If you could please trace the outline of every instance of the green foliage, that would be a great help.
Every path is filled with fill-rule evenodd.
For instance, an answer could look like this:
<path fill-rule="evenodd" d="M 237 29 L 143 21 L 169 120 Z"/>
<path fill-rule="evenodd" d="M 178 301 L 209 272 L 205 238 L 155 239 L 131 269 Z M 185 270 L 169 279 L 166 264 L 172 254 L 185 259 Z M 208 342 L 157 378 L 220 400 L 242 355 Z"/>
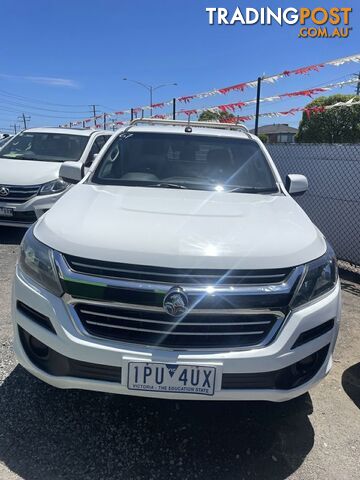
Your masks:
<path fill-rule="evenodd" d="M 299 126 L 299 131 L 296 137 L 296 141 L 302 143 L 355 143 L 360 142 L 360 105 L 356 105 L 351 107 L 335 107 L 326 111 L 317 113 L 312 112 L 309 118 L 305 111 Z M 346 102 L 355 96 L 353 95 L 344 95 L 339 94 L 326 97 L 320 97 L 310 103 L 307 108 L 327 106 L 340 102 Z M 356 97 L 356 100 L 360 100 L 360 97 Z"/>
<path fill-rule="evenodd" d="M 268 136 L 265 134 L 261 134 L 261 132 L 258 136 L 260 140 L 264 143 L 267 143 L 268 141 Z"/>
<path fill-rule="evenodd" d="M 207 110 L 206 110 L 199 115 L 199 121 L 216 121 L 220 122 L 225 121 L 229 119 L 233 119 L 237 118 L 231 113 L 227 112 L 214 112 Z"/>

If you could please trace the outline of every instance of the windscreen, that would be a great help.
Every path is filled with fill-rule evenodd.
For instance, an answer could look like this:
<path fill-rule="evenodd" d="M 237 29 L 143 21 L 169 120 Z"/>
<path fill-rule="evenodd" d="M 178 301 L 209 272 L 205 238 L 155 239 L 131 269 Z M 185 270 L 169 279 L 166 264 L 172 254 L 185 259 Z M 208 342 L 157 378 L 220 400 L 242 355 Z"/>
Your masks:
<path fill-rule="evenodd" d="M 79 160 L 83 152 L 88 141 L 88 136 L 54 133 L 28 132 L 25 131 L 17 136 L 1 149 L 1 157 L 17 160 L 31 160 L 51 162 L 56 162 L 75 161 Z"/>
<path fill-rule="evenodd" d="M 111 185 L 147 186 L 152 187 L 201 189 L 206 190 L 217 190 L 278 192 L 278 188 L 268 162 L 258 144 L 252 140 L 230 137 L 210 136 L 190 134 L 135 133 L 127 132 L 119 137 L 111 144 L 93 176 L 92 182 Z"/>

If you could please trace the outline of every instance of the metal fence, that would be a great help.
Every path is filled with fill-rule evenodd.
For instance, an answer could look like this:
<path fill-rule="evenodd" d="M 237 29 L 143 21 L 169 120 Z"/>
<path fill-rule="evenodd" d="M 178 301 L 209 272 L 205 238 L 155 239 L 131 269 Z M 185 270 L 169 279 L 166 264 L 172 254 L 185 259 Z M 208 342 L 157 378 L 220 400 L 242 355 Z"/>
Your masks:
<path fill-rule="evenodd" d="M 290 173 L 300 173 L 306 175 L 309 181 L 309 191 L 303 196 L 298 198 L 298 202 L 312 220 L 326 236 L 333 246 L 339 259 L 360 266 L 360 144 L 272 144 L 267 146 L 270 153 L 283 179 Z"/>

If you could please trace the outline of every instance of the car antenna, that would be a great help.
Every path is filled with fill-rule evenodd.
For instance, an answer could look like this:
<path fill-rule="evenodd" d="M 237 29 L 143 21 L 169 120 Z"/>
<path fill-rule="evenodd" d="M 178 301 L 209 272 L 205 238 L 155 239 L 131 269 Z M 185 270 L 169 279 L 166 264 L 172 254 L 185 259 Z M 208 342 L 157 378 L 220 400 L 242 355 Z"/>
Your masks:
<path fill-rule="evenodd" d="M 188 114 L 188 124 L 185 128 L 185 132 L 187 133 L 191 133 L 192 131 L 192 127 L 190 125 L 191 114 Z"/>

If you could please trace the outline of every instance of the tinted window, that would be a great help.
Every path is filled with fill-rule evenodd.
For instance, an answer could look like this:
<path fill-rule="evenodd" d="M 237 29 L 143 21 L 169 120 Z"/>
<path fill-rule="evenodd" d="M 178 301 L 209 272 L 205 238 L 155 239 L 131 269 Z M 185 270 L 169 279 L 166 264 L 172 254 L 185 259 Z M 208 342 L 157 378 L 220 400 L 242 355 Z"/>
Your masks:
<path fill-rule="evenodd" d="M 79 160 L 88 141 L 88 137 L 86 136 L 57 133 L 24 132 L 20 134 L 8 143 L 1 151 L 1 156 L 7 158 L 26 160 L 32 160 L 54 162 L 75 161 Z"/>
<path fill-rule="evenodd" d="M 174 186 L 212 190 L 221 188 L 234 189 L 238 187 L 252 189 L 277 190 L 274 177 L 266 159 L 257 143 L 253 140 L 199 135 L 138 133 L 127 133 L 114 140 L 94 174 L 93 181 L 99 183 L 108 184 L 154 186 L 157 182 L 170 183 Z"/>

